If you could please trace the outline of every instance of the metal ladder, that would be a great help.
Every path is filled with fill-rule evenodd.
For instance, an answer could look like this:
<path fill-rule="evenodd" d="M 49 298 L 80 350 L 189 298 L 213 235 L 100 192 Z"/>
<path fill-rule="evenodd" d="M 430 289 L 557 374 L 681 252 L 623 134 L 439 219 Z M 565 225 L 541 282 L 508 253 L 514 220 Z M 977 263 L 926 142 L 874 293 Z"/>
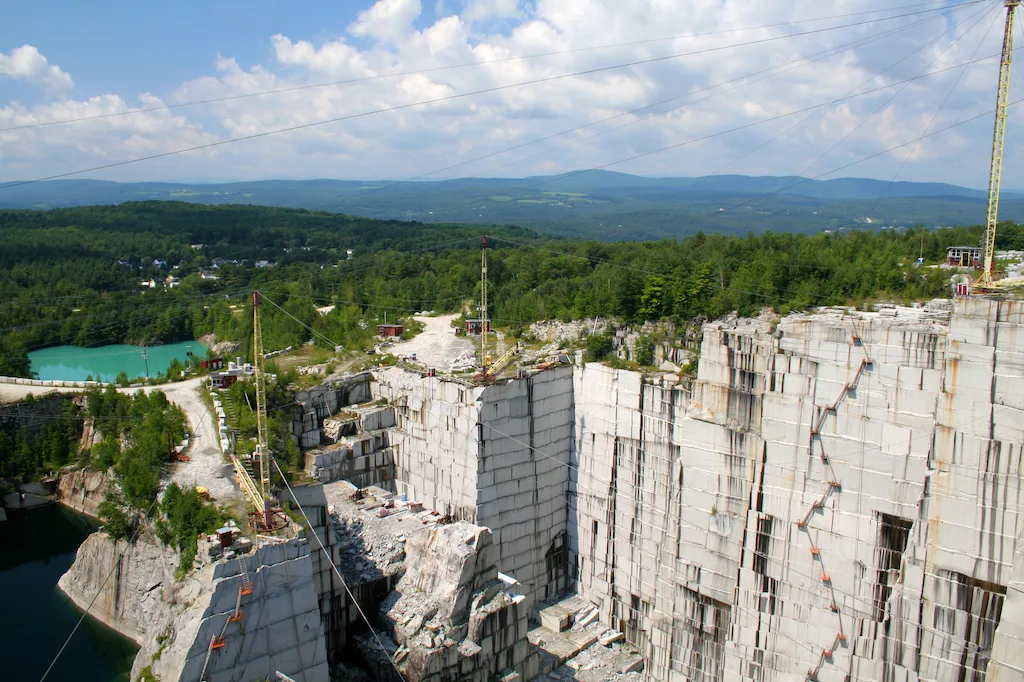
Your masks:
<path fill-rule="evenodd" d="M 807 671 L 806 679 L 813 682 L 818 680 L 818 675 L 825 662 L 832 660 L 835 650 L 848 640 L 843 630 L 841 613 L 832 581 L 825 568 L 820 548 L 816 546 L 812 542 L 810 546 L 812 560 L 817 560 L 821 566 L 821 582 L 829 589 L 830 609 L 839 619 L 839 628 L 832 643 L 821 651 L 816 665 Z M 852 321 L 851 340 L 854 346 L 861 347 L 865 357 L 861 360 L 853 377 L 845 384 L 836 400 L 822 410 L 810 428 L 809 441 L 809 452 L 813 452 L 815 437 L 819 435 L 826 416 L 830 413 L 836 413 L 839 403 L 855 390 L 864 371 L 871 368 L 873 364 L 868 348 L 864 343 L 857 328 L 856 321 Z M 823 447 L 821 447 L 820 457 L 831 473 L 831 479 L 825 492 L 813 502 L 804 517 L 796 523 L 799 529 L 806 530 L 813 513 L 817 509 L 824 507 L 824 503 L 833 492 L 839 494 L 842 490 L 842 485 Z"/>
<path fill-rule="evenodd" d="M 219 634 L 212 635 L 204 661 L 199 681 L 206 682 L 206 674 L 213 651 L 224 647 L 226 631 L 230 623 L 239 623 L 239 630 L 244 635 L 241 623 L 244 614 L 241 608 L 242 597 L 250 594 L 254 591 L 253 584 L 247 570 L 244 558 L 239 556 L 238 561 L 241 584 L 238 589 L 235 607 L 224 622 Z"/>

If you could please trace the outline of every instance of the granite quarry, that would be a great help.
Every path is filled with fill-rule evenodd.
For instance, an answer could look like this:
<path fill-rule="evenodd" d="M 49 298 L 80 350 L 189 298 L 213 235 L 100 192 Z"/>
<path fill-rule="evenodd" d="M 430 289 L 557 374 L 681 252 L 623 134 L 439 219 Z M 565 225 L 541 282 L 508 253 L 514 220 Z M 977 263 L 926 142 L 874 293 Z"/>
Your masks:
<path fill-rule="evenodd" d="M 1024 303 L 1012 300 L 972 298 L 863 312 L 837 307 L 781 317 L 729 318 L 705 324 L 695 378 L 668 372 L 645 374 L 582 362 L 522 371 L 487 386 L 392 366 L 307 390 L 291 430 L 305 450 L 306 473 L 320 484 L 296 487 L 293 499 L 309 516 L 308 538 L 273 543 L 204 565 L 180 583 L 169 577 L 140 582 L 127 554 L 108 600 L 111 624 L 147 628 L 140 641 L 166 632 L 167 650 L 159 659 L 161 680 L 209 680 L 250 679 L 279 671 L 298 680 L 335 680 L 356 661 L 373 680 L 575 680 L 765 680 L 995 682 L 1024 679 L 1024 487 L 1021 482 L 1024 411 Z M 98 576 L 105 554 L 94 547 L 78 560 L 72 570 Z M 210 644 L 223 628 L 225 645 L 211 653 Z M 244 573 L 256 588 L 241 598 Z M 138 560 L 164 566 L 153 552 Z"/>

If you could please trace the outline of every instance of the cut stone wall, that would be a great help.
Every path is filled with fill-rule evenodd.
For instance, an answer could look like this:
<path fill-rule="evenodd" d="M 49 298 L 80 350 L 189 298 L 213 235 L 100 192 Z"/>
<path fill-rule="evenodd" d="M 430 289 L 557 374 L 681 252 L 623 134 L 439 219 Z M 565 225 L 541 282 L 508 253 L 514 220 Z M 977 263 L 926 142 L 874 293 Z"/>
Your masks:
<path fill-rule="evenodd" d="M 239 560 L 221 561 L 175 579 L 179 554 L 150 540 L 145 533 L 131 547 L 100 532 L 90 535 L 79 549 L 72 566 L 57 585 L 81 609 L 92 603 L 90 615 L 142 645 L 131 670 L 134 681 L 147 665 L 161 680 L 184 682 L 198 681 L 209 652 L 206 681 L 219 682 L 240 679 L 271 679 L 278 670 L 302 682 L 328 682 L 326 651 L 307 543 L 299 540 L 262 546 L 254 555 L 242 557 L 254 590 L 241 598 L 241 620 L 224 625 L 235 610 L 242 581 Z M 224 646 L 210 652 L 211 637 L 224 632 Z"/>
<path fill-rule="evenodd" d="M 391 370 L 377 373 L 375 391 L 396 407 L 395 489 L 432 507 L 490 528 L 498 548 L 497 568 L 519 579 L 533 604 L 562 588 L 561 567 L 569 567 L 569 584 L 645 655 L 648 680 L 795 680 L 903 682 L 1022 679 L 1024 622 L 1014 609 L 1021 598 L 1024 485 L 1021 480 L 1024 434 L 1024 302 L 975 298 L 867 313 L 838 308 L 807 314 L 724 320 L 705 325 L 697 377 L 690 386 L 650 382 L 637 373 L 593 365 L 554 369 L 483 388 Z"/>
<path fill-rule="evenodd" d="M 73 396 L 54 395 L 36 398 L 30 401 L 22 401 L 4 405 L 0 405 L 0 433 L 4 433 L 12 443 L 19 434 L 28 439 L 30 443 L 34 441 L 35 434 L 45 425 L 50 423 L 61 416 L 64 403 L 73 399 Z"/>
<path fill-rule="evenodd" d="M 426 508 L 451 515 L 455 519 L 477 522 L 478 467 L 480 406 L 479 399 L 485 389 L 437 377 L 425 377 L 397 368 L 390 368 L 375 373 L 374 396 L 386 399 L 395 408 L 396 426 L 390 435 L 395 467 L 395 493 L 422 502 Z"/>

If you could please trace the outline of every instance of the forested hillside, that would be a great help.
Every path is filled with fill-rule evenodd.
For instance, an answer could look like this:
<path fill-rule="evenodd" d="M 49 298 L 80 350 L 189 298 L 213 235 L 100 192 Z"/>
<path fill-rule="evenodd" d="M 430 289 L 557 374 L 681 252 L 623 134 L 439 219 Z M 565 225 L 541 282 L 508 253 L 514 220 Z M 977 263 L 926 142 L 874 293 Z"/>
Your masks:
<path fill-rule="evenodd" d="M 275 180 L 204 184 L 151 182 L 123 183 L 92 180 L 58 180 L 4 188 L 0 195 L 0 208 L 48 208 L 156 200 L 168 200 L 218 205 L 247 204 L 339 212 L 381 219 L 415 220 L 430 223 L 513 223 L 561 236 L 611 241 L 681 238 L 703 231 L 742 236 L 763 231 L 809 233 L 886 226 L 970 224 L 985 219 L 986 193 L 981 190 L 936 183 L 894 182 L 853 178 L 820 180 L 798 177 L 754 177 L 738 175 L 651 178 L 600 170 L 523 178 L 469 178 L 413 181 Z M 1024 220 L 1024 197 L 1019 192 L 1003 191 L 1000 212 L 1007 219 Z"/>
<path fill-rule="evenodd" d="M 680 241 L 612 243 L 544 238 L 523 228 L 385 221 L 290 209 L 146 202 L 114 206 L 0 213 L 0 375 L 27 375 L 27 351 L 55 344 L 160 343 L 196 338 L 212 332 L 222 339 L 246 339 L 248 290 L 258 287 L 288 313 L 269 305 L 263 313 L 266 350 L 299 344 L 312 336 L 288 314 L 319 332 L 317 344 L 359 345 L 377 320 L 421 310 L 456 311 L 479 296 L 479 242 L 484 233 L 490 238 L 490 314 L 498 324 L 514 328 L 545 317 L 576 318 L 599 315 L 636 321 L 664 317 L 714 317 L 733 310 L 748 314 L 768 305 L 784 311 L 822 304 L 859 303 L 872 298 L 918 299 L 948 294 L 949 271 L 909 267 L 923 246 L 928 262 L 942 261 L 947 245 L 978 243 L 980 228 L 799 235 L 770 233 L 740 237 L 698 234 Z M 1000 248 L 1024 247 L 1024 231 L 1008 224 L 1000 233 Z M 315 308 L 335 305 L 330 314 L 320 315 Z"/>

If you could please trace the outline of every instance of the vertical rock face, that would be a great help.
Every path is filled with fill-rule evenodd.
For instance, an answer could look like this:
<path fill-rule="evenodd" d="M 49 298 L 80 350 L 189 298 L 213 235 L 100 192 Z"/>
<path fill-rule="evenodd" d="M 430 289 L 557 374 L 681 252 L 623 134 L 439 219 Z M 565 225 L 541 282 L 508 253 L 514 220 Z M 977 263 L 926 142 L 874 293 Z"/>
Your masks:
<path fill-rule="evenodd" d="M 166 591 L 175 585 L 174 572 L 178 562 L 177 554 L 143 537 L 130 547 L 125 541 L 115 541 L 101 532 L 90 534 L 79 548 L 73 566 L 59 579 L 58 586 L 80 609 L 86 609 L 92 603 L 90 614 L 105 624 L 140 644 L 155 637 L 155 627 L 167 618 L 171 593 Z"/>
<path fill-rule="evenodd" d="M 519 675 L 518 679 L 529 680 L 538 673 L 538 656 L 527 643 L 527 610 L 524 597 L 511 594 L 506 583 L 499 578 L 495 562 L 498 555 L 489 530 L 463 521 L 416 534 L 408 540 L 406 571 L 393 592 L 381 605 L 382 616 L 399 648 L 393 660 L 409 682 L 438 682 L 455 679 L 471 682 L 485 682 L 500 674 Z M 390 670 L 382 669 L 380 679 L 391 679 Z"/>
<path fill-rule="evenodd" d="M 982 680 L 990 666 L 994 675 L 1023 674 L 1009 644 L 1023 639 L 1020 619 L 1006 619 L 1007 587 L 1021 557 L 1014 553 L 1023 501 L 1020 471 L 1024 403 L 1019 400 L 1024 340 L 1017 332 L 1024 310 L 1018 302 L 960 301 L 951 318 L 938 307 L 858 315 L 840 311 L 770 320 L 718 323 L 706 326 L 698 377 L 688 401 L 685 391 L 642 384 L 638 376 L 591 365 L 576 371 L 576 444 L 580 467 L 573 472 L 578 514 L 569 527 L 578 592 L 601 605 L 603 615 L 646 653 L 651 679 L 731 679 Z"/>
<path fill-rule="evenodd" d="M 199 680 L 205 666 L 207 682 L 223 682 L 240 679 L 272 679 L 278 670 L 301 682 L 326 682 L 328 678 L 325 647 L 308 548 L 304 541 L 291 541 L 260 547 L 253 556 L 212 564 L 175 581 L 178 554 L 143 537 L 131 546 L 96 532 L 83 543 L 70 570 L 59 580 L 59 587 L 83 610 L 92 602 L 91 615 L 142 645 L 131 672 L 134 681 L 146 666 L 164 682 Z M 211 640 L 219 640 L 224 644 L 211 650 Z M 246 583 L 252 591 L 239 594 Z"/>
<path fill-rule="evenodd" d="M 698 375 L 692 386 L 654 385 L 638 374 L 595 365 L 553 370 L 485 388 L 381 372 L 378 389 L 396 406 L 396 488 L 491 529 L 498 549 L 497 568 L 520 579 L 532 602 L 568 583 L 644 653 L 651 680 L 799 680 L 940 681 L 1024 679 L 1024 622 L 1013 608 L 1020 601 L 1024 492 L 1021 476 L 1024 421 L 1024 302 L 970 299 L 868 313 L 836 309 L 776 318 L 727 320 L 705 325 Z"/>
<path fill-rule="evenodd" d="M 76 511 L 98 518 L 98 508 L 104 497 L 108 486 L 112 480 L 112 475 L 111 471 L 96 472 L 84 470 L 77 470 L 59 476 L 56 492 L 56 498 L 58 502 Z"/>

